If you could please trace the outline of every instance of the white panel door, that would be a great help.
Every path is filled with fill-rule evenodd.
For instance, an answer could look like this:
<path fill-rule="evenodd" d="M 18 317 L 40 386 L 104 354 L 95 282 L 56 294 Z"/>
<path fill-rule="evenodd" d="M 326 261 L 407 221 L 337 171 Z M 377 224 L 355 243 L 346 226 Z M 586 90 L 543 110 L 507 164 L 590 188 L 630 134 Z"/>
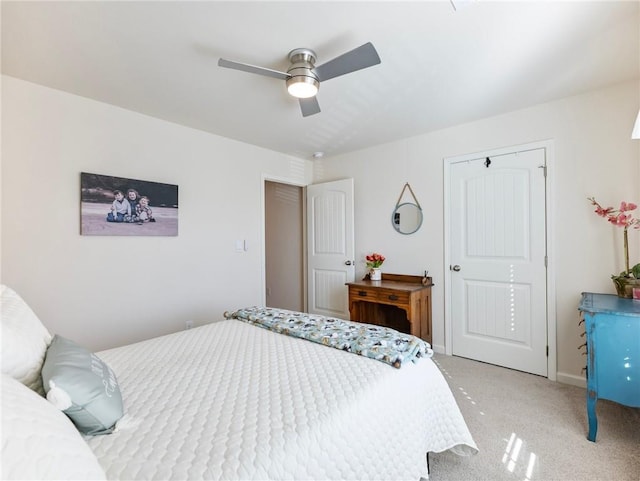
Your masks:
<path fill-rule="evenodd" d="M 450 230 L 452 354 L 541 375 L 547 376 L 546 262 L 545 201 L 545 149 L 533 150 L 503 155 L 456 163 L 451 166 Z"/>
<path fill-rule="evenodd" d="M 352 282 L 355 278 L 354 253 L 354 227 L 353 178 L 307 186 L 308 301 L 308 312 L 339 318 L 349 319 L 347 282 Z"/>

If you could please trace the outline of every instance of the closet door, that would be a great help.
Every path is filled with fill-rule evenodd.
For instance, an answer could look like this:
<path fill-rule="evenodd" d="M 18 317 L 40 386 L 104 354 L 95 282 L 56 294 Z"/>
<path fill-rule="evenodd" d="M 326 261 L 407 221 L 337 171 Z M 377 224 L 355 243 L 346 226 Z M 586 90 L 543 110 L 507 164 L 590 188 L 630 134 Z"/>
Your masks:
<path fill-rule="evenodd" d="M 456 355 L 545 376 L 547 371 L 545 168 L 545 149 L 536 149 L 453 163 L 450 170 L 450 257 L 452 352 Z"/>

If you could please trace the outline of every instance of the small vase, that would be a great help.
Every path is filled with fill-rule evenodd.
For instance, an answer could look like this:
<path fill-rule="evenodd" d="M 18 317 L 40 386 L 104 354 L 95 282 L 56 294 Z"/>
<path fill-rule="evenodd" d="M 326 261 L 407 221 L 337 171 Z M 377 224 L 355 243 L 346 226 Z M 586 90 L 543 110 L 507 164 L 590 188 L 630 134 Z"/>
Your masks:
<path fill-rule="evenodd" d="M 612 279 L 616 289 L 618 297 L 625 298 L 633 298 L 633 288 L 640 289 L 640 279 L 632 278 L 619 277 Z"/>
<path fill-rule="evenodd" d="M 369 274 L 370 276 L 370 280 L 374 281 L 378 281 L 382 279 L 382 275 L 381 270 L 380 268 L 370 268 Z"/>

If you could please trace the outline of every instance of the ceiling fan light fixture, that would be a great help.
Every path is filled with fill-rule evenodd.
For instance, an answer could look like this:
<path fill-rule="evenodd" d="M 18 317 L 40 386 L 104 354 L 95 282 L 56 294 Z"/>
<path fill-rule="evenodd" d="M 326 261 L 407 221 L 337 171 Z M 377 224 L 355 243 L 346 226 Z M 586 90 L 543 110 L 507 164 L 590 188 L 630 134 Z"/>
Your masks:
<path fill-rule="evenodd" d="M 278 79 L 285 80 L 288 92 L 292 97 L 297 98 L 303 118 L 321 112 L 316 95 L 319 89 L 320 82 L 373 66 L 381 63 L 379 56 L 370 41 L 358 47 L 346 52 L 316 68 L 315 64 L 317 56 L 313 50 L 306 48 L 298 48 L 289 52 L 288 56 L 290 63 L 289 69 L 285 72 L 220 58 L 217 66 L 248 72 Z"/>
<path fill-rule="evenodd" d="M 299 98 L 309 98 L 313 97 L 318 93 L 319 83 L 317 79 L 307 76 L 295 76 L 288 79 L 286 82 L 288 93 L 294 97 Z"/>

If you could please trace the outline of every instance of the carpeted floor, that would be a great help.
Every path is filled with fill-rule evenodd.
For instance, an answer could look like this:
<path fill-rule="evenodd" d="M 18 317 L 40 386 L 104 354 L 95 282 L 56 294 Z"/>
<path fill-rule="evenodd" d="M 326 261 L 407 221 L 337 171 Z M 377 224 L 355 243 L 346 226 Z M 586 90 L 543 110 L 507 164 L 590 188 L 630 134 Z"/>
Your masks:
<path fill-rule="evenodd" d="M 553 382 L 541 377 L 453 356 L 435 355 L 434 360 L 440 368 L 449 384 L 480 451 L 476 456 L 460 457 L 449 452 L 430 455 L 430 479 L 434 481 L 491 480 L 582 480 L 623 480 L 640 481 L 640 409 L 627 407 L 608 401 L 597 401 L 598 423 L 597 442 L 593 443 L 585 439 L 588 430 L 585 390 L 574 386 Z"/>

